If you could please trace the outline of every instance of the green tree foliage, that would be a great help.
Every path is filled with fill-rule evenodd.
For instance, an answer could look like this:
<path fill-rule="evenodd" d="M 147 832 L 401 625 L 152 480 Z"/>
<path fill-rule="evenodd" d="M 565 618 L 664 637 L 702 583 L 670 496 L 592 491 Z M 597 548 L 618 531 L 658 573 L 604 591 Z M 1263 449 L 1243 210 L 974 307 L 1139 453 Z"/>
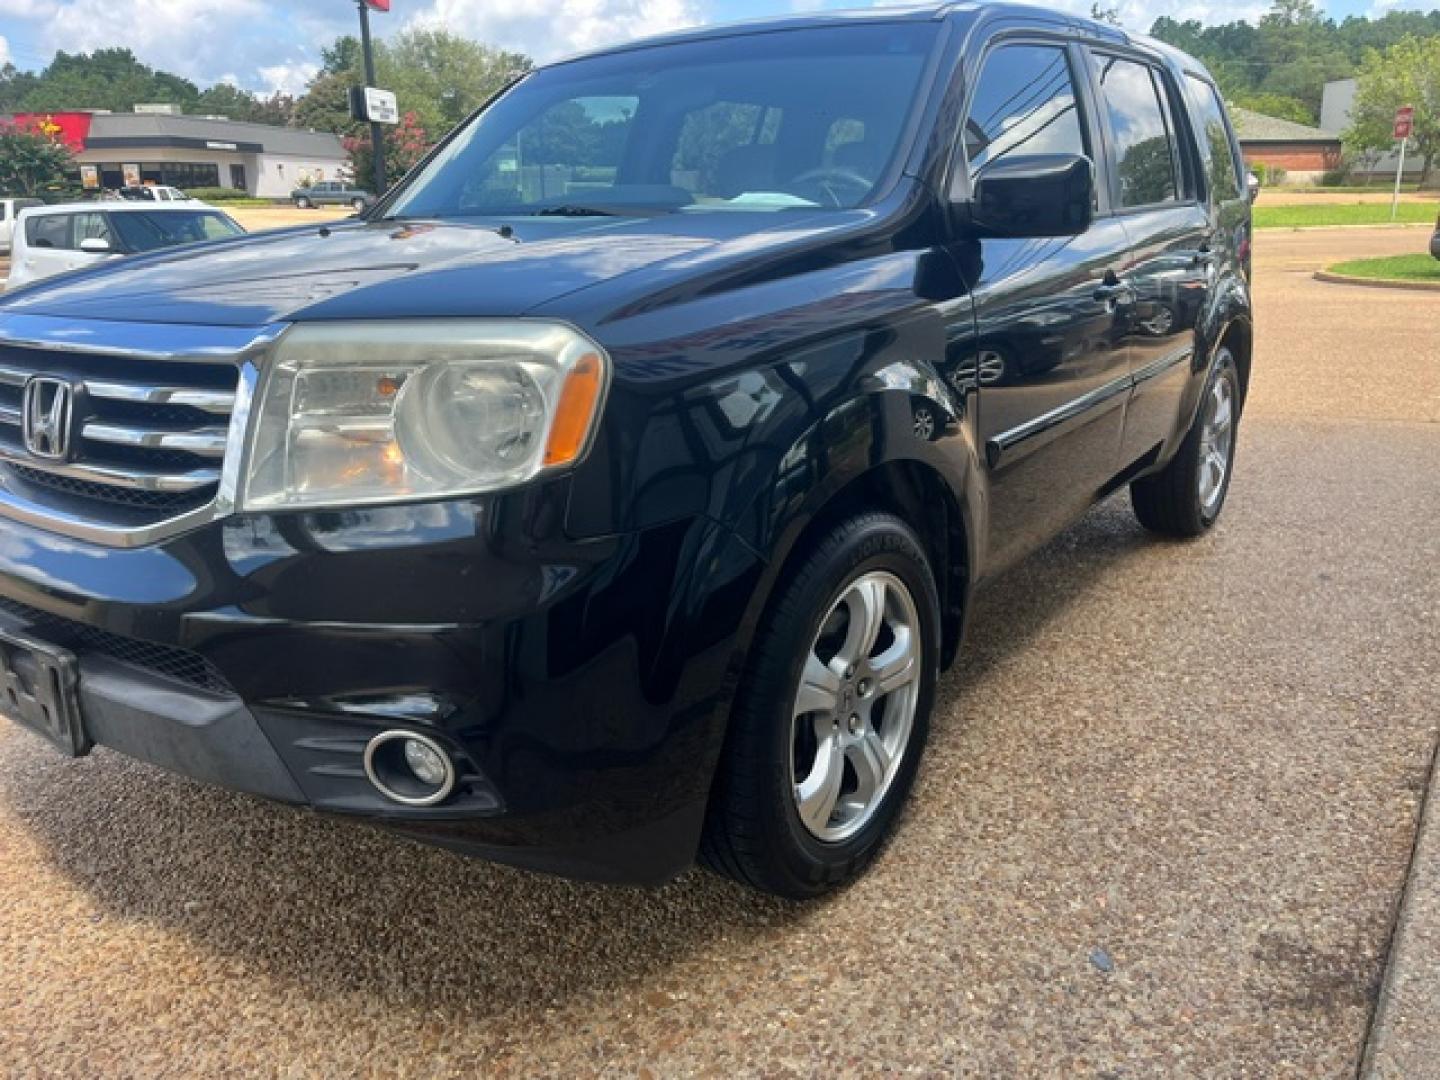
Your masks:
<path fill-rule="evenodd" d="M 87 109 L 129 111 L 138 103 L 169 103 L 190 110 L 199 96 L 199 90 L 192 82 L 170 73 L 158 72 L 139 61 L 128 48 L 99 49 L 90 54 L 58 52 L 50 64 L 42 71 L 17 104 L 17 111 L 36 112 Z"/>
<path fill-rule="evenodd" d="M 1426 38 L 1440 36 L 1440 12 L 1392 11 L 1377 19 L 1351 17 L 1338 24 L 1325 18 L 1312 0 L 1278 0 L 1256 25 L 1241 20 L 1207 27 L 1195 19 L 1182 21 L 1166 16 L 1155 20 L 1150 33 L 1206 61 L 1229 100 L 1260 112 L 1310 124 L 1317 122 L 1325 82 L 1354 75 L 1370 51 L 1389 49 L 1407 36 Z"/>
<path fill-rule="evenodd" d="M 423 128 L 439 136 L 452 128 L 501 88 L 509 78 L 532 67 L 528 57 L 492 48 L 446 31 L 415 28 L 402 32 L 391 40 L 374 42 L 377 84 L 396 93 L 401 112 L 414 112 Z M 298 126 L 358 136 L 358 127 L 350 119 L 346 95 L 350 86 L 364 84 L 363 60 L 358 40 L 344 36 L 322 50 L 322 68 L 295 106 L 295 122 Z"/>
<path fill-rule="evenodd" d="M 70 167 L 71 154 L 65 146 L 52 140 L 42 133 L 16 125 L 0 125 L 0 193 L 33 196 L 66 184 L 65 174 Z"/>
<path fill-rule="evenodd" d="M 194 112 L 206 115 L 217 115 L 240 121 L 285 126 L 291 123 L 296 104 L 293 96 L 277 93 L 265 99 L 227 83 L 219 83 L 200 93 L 193 108 Z"/>
<path fill-rule="evenodd" d="M 1423 161 L 1422 186 L 1430 183 L 1440 144 L 1440 37 L 1404 37 L 1384 53 L 1372 50 L 1365 59 L 1358 77 L 1357 95 L 1346 143 L 1356 149 L 1390 149 L 1393 145 L 1393 123 L 1398 107 L 1409 105 L 1415 109 L 1412 145 Z"/>

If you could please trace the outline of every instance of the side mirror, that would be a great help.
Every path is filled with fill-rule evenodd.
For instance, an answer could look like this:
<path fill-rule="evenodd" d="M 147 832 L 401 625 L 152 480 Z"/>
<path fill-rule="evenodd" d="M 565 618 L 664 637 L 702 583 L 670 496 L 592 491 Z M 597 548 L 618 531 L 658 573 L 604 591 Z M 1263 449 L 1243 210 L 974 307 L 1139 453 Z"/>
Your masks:
<path fill-rule="evenodd" d="M 970 201 L 957 204 L 959 223 L 982 236 L 1017 238 L 1040 238 L 1074 236 L 1086 232 L 1093 219 L 1096 180 L 1093 162 L 1081 155 L 1031 155 L 1004 157 L 983 168 L 974 181 Z"/>
<path fill-rule="evenodd" d="M 80 240 L 79 251 L 94 254 L 111 254 L 112 248 L 109 242 L 103 238 L 93 237 Z"/>
<path fill-rule="evenodd" d="M 1258 176 L 1252 171 L 1247 171 L 1246 180 L 1247 192 L 1250 203 L 1254 204 L 1258 198 L 1262 188 L 1262 184 Z"/>

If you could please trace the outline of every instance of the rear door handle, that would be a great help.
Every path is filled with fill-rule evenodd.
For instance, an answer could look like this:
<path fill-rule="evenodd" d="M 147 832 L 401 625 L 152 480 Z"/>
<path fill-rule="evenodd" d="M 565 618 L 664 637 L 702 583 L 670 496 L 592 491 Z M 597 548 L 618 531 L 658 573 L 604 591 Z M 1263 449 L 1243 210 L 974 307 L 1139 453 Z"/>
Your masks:
<path fill-rule="evenodd" d="M 1193 259 L 1193 264 L 1198 267 L 1210 266 L 1215 264 L 1218 259 L 1218 255 L 1208 245 L 1204 245 L 1198 250 Z"/>
<path fill-rule="evenodd" d="M 1095 289 L 1093 296 L 1095 301 L 1110 303 L 1128 303 L 1134 298 L 1134 291 L 1129 284 L 1117 281 L 1116 282 L 1103 284 Z"/>

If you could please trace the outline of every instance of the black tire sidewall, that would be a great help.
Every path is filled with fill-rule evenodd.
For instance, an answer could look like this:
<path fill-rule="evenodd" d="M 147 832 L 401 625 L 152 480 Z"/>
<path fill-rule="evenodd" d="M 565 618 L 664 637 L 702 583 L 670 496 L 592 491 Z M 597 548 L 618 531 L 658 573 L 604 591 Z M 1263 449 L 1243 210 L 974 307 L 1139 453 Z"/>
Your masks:
<path fill-rule="evenodd" d="M 917 536 L 898 519 L 885 515 L 867 515 L 836 531 L 844 537 L 838 545 L 822 544 L 797 576 L 780 622 L 770 627 L 765 647 L 776 648 L 788 641 L 787 657 L 777 685 L 756 685 L 754 691 L 768 699 L 763 711 L 769 723 L 768 790 L 764 794 L 765 811 L 773 826 L 773 856 L 796 886 L 795 893 L 818 892 L 855 876 L 874 858 L 902 810 L 915 779 L 927 737 L 939 662 L 939 602 L 933 574 Z M 921 623 L 922 648 L 920 686 L 911 735 L 901 767 L 871 820 L 853 836 L 839 843 L 827 843 L 814 836 L 801 821 L 793 796 L 790 763 L 792 753 L 792 707 L 806 657 L 822 620 L 852 581 L 875 570 L 893 574 L 910 591 Z"/>

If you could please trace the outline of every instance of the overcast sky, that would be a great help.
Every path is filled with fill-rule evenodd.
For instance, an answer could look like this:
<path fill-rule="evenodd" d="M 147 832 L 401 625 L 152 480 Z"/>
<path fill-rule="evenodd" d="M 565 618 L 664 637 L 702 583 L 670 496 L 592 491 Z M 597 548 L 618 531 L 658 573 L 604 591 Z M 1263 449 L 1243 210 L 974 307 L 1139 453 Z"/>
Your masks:
<path fill-rule="evenodd" d="M 298 91 L 315 71 L 321 46 L 356 29 L 358 16 L 351 0 L 0 0 L 0 66 L 8 60 L 25 69 L 41 69 L 58 48 L 73 52 L 126 45 L 149 65 L 186 75 L 202 86 L 225 80 L 256 91 Z M 440 26 L 544 60 L 595 46 L 678 27 L 804 10 L 860 6 L 866 0 L 393 0 L 393 13 L 373 16 L 377 32 L 388 35 L 415 21 Z M 1117 0 L 1121 16 L 1130 28 L 1144 30 L 1161 14 L 1219 22 L 1255 17 L 1269 6 L 1266 0 Z M 1382 13 L 1394 7 L 1433 7 L 1436 0 L 1326 0 L 1324 7 L 1333 16 Z M 1090 0 L 1050 0 L 1047 5 L 1089 13 Z"/>

